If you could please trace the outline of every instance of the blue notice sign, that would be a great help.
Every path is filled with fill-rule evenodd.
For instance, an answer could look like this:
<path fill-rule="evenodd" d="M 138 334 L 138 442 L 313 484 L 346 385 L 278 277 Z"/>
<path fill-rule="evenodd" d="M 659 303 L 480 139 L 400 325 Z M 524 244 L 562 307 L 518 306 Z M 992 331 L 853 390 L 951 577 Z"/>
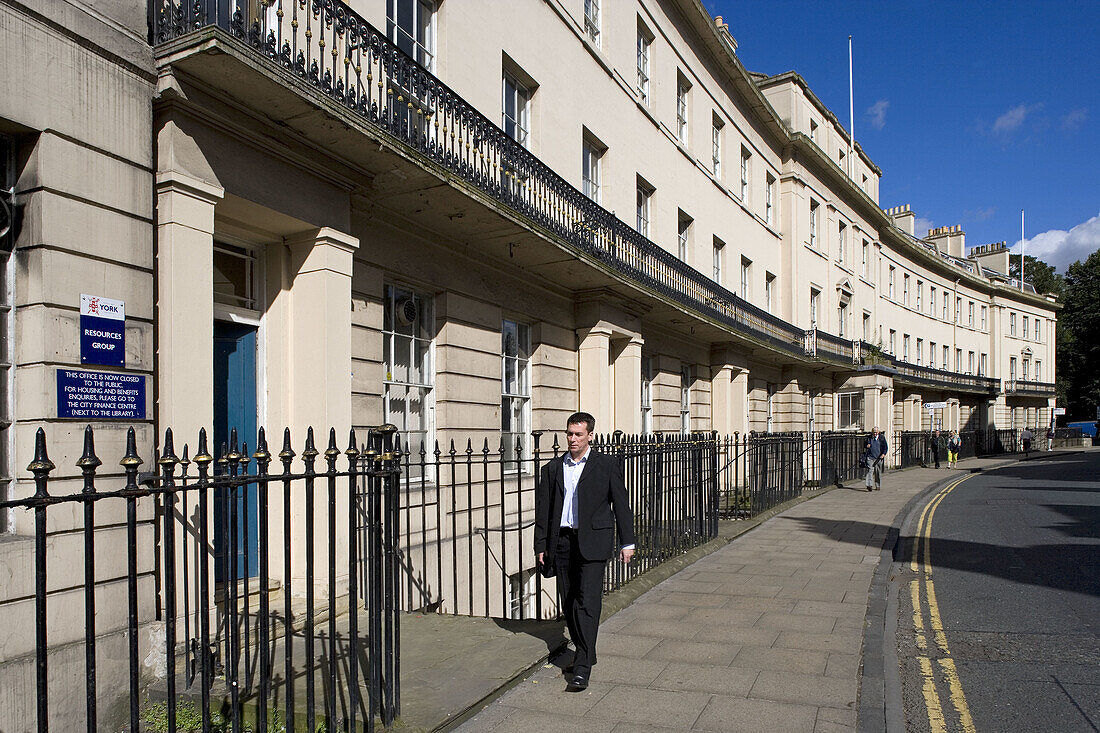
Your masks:
<path fill-rule="evenodd" d="M 115 300 L 82 294 L 81 299 L 80 326 L 80 343 L 81 363 L 86 364 L 125 367 L 125 313 L 123 301 Z"/>
<path fill-rule="evenodd" d="M 127 420 L 144 420 L 146 413 L 146 376 L 132 374 L 85 371 L 57 368 L 57 413 L 59 418 L 78 418 L 92 420 L 118 419 Z"/>

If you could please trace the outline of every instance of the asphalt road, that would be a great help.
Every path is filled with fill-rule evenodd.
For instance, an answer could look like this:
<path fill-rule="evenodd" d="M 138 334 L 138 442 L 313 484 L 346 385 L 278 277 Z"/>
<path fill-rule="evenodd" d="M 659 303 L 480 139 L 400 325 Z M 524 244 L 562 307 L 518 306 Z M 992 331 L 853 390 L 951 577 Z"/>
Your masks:
<path fill-rule="evenodd" d="M 901 691 L 906 729 L 912 731 L 1100 731 L 1100 451 L 1030 461 L 953 482 L 922 501 L 904 527 L 896 556 L 901 562 L 894 578 L 898 602 L 897 642 Z"/>

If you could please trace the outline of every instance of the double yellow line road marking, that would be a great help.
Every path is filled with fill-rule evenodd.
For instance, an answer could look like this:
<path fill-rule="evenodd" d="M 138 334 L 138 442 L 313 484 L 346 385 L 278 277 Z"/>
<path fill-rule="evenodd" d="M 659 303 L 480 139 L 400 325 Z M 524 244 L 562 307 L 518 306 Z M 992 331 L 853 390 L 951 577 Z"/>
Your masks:
<path fill-rule="evenodd" d="M 939 611 L 933 582 L 930 550 L 932 521 L 936 510 L 945 497 L 971 476 L 966 476 L 951 483 L 938 492 L 922 511 L 912 543 L 910 568 L 916 576 L 909 584 L 913 610 L 913 620 L 918 654 L 917 658 L 922 678 L 922 691 L 928 714 L 931 733 L 946 733 L 947 723 L 936 683 L 936 672 L 933 661 L 939 666 L 939 675 L 947 687 L 950 702 L 961 729 L 967 733 L 972 733 L 975 729 L 953 658 L 951 656 Z M 929 631 L 936 646 L 935 659 L 930 654 Z M 922 604 L 922 590 L 929 622 L 926 629 Z"/>

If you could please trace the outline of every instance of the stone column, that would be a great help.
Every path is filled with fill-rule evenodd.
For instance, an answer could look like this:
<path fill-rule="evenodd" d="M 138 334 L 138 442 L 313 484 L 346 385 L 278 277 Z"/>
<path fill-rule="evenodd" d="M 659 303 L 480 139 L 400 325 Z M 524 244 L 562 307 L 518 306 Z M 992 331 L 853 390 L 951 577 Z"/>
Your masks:
<path fill-rule="evenodd" d="M 158 432 L 172 427 L 177 447 L 187 443 L 194 449 L 200 427 L 211 428 L 213 421 L 213 298 L 213 242 L 215 205 L 224 195 L 223 188 L 178 171 L 163 171 L 156 174 L 157 263 L 156 336 L 157 361 L 156 372 L 157 396 L 156 415 Z"/>
<path fill-rule="evenodd" d="M 282 440 L 278 428 L 289 426 L 296 454 L 295 467 L 298 471 L 309 426 L 314 428 L 318 455 L 315 467 L 319 472 L 327 469 L 323 454 L 328 445 L 330 428 L 335 428 L 338 448 L 342 452 L 347 448 L 351 419 L 351 283 L 353 255 L 359 240 L 331 228 L 320 228 L 289 237 L 269 271 L 269 304 L 266 316 L 267 408 L 268 422 L 276 431 L 270 436 L 272 453 L 278 453 Z M 304 495 L 300 490 L 293 493 L 291 509 L 294 524 L 292 577 L 296 593 L 301 592 L 305 569 L 305 545 L 303 538 Z M 347 504 L 346 487 L 337 492 L 337 593 L 347 581 Z M 328 567 L 328 522 L 326 494 L 320 494 L 316 505 L 314 558 L 320 568 Z M 316 574 L 315 589 L 320 595 L 328 593 L 327 571 Z M 273 512 L 281 512 L 280 497 L 272 497 Z M 347 467 L 342 454 L 336 465 L 340 471 Z M 281 568 L 273 568 L 273 576 L 281 578 Z"/>
<path fill-rule="evenodd" d="M 879 401 L 879 410 L 881 423 L 879 426 L 881 431 L 886 437 L 890 448 L 886 457 L 886 466 L 895 466 L 895 444 L 899 437 L 895 429 L 893 409 L 894 399 L 894 391 L 892 386 L 882 389 Z"/>
<path fill-rule="evenodd" d="M 638 434 L 642 431 L 641 408 L 641 353 L 644 342 L 639 336 L 614 341 L 614 394 L 613 409 L 614 417 L 612 429 L 621 430 L 628 434 Z"/>
<path fill-rule="evenodd" d="M 747 428 L 748 370 L 729 364 L 722 364 L 717 367 L 712 383 L 712 411 L 713 429 L 723 435 L 746 432 Z"/>
<path fill-rule="evenodd" d="M 610 363 L 611 329 L 601 325 L 578 331 L 579 343 L 579 409 L 593 415 L 596 421 L 596 429 L 600 432 L 611 432 L 613 423 L 612 386 Z"/>

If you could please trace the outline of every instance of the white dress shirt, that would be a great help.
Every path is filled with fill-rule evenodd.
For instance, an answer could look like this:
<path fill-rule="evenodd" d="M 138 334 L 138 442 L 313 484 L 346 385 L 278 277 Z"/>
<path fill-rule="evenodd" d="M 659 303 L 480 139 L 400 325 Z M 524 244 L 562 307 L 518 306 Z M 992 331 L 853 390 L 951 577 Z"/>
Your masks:
<path fill-rule="evenodd" d="M 587 461 L 591 448 L 589 448 L 580 458 L 574 461 L 567 451 L 564 456 L 563 463 L 564 498 L 560 526 L 577 529 L 578 502 L 576 488 Z"/>

